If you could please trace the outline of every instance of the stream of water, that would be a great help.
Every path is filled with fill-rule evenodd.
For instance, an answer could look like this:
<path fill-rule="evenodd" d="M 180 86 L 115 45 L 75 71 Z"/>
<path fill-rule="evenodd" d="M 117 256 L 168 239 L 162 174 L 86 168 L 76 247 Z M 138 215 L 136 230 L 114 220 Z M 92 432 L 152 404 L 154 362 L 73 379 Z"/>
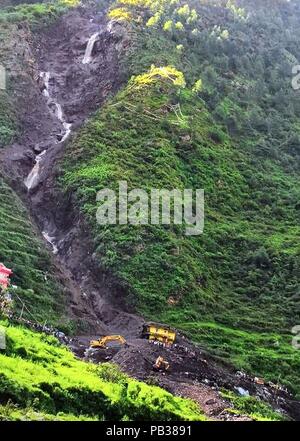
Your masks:
<path fill-rule="evenodd" d="M 42 92 L 47 100 L 47 104 L 50 110 L 54 113 L 56 117 L 62 124 L 64 130 L 64 134 L 59 142 L 62 143 L 68 138 L 72 130 L 72 124 L 66 121 L 61 104 L 51 97 L 50 88 L 51 72 L 40 72 L 40 77 L 43 83 L 43 88 Z M 41 163 L 47 151 L 45 149 L 35 157 L 35 164 L 24 182 L 25 185 L 28 191 L 32 189 L 38 185 L 41 167 Z M 96 40 L 100 33 L 95 33 L 88 40 L 82 64 L 89 64 L 92 60 L 92 54 Z M 55 237 L 52 237 L 47 231 L 43 231 L 42 234 L 45 239 L 51 246 L 54 254 L 58 254 L 58 248 L 55 243 Z"/>
<path fill-rule="evenodd" d="M 57 254 L 58 252 L 58 248 L 55 243 L 55 238 L 50 236 L 46 231 L 43 231 L 42 234 L 46 241 L 52 246 L 52 250 L 54 254 Z"/>
<path fill-rule="evenodd" d="M 40 79 L 41 77 L 44 83 L 44 86 L 43 93 L 45 97 L 50 98 L 49 90 L 50 72 L 41 72 L 40 75 Z"/>
<path fill-rule="evenodd" d="M 40 168 L 40 163 L 42 159 L 46 152 L 46 150 L 45 150 L 40 153 L 40 154 L 36 156 L 35 160 L 35 164 L 31 171 L 25 180 L 24 183 L 28 190 L 32 189 L 33 188 L 37 185 L 38 181 L 39 174 Z"/>
<path fill-rule="evenodd" d="M 43 91 L 43 95 L 48 99 L 47 102 L 49 109 L 54 112 L 58 120 L 61 122 L 64 129 L 64 133 L 60 141 L 61 144 L 63 142 L 70 136 L 72 124 L 66 121 L 63 113 L 62 106 L 53 98 L 51 98 L 50 91 L 50 82 L 51 76 L 50 72 L 41 72 L 39 77 L 43 80 L 44 86 Z M 35 157 L 35 164 L 31 171 L 25 180 L 24 183 L 27 189 L 30 190 L 34 188 L 38 184 L 40 169 L 41 162 L 47 150 L 45 150 Z"/>
<path fill-rule="evenodd" d="M 98 36 L 99 36 L 99 33 L 96 33 L 92 35 L 88 41 L 84 57 L 82 63 L 85 64 L 89 64 L 92 60 L 92 54 L 94 46 Z"/>

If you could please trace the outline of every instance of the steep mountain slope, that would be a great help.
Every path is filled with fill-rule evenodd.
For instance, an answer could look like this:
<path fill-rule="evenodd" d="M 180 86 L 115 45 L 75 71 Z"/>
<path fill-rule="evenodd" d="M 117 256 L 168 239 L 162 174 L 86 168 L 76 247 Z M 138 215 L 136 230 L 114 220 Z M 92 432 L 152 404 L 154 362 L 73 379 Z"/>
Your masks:
<path fill-rule="evenodd" d="M 299 161 L 297 128 L 299 113 L 299 98 L 291 86 L 292 65 L 298 57 L 296 16 L 299 12 L 297 2 L 276 2 L 272 10 L 263 2 L 239 2 L 244 9 L 235 7 L 233 2 L 199 3 L 130 1 L 123 0 L 111 9 L 110 16 L 132 32 L 131 49 L 123 67 L 127 75 L 138 74 L 116 98 L 105 106 L 67 148 L 61 181 L 68 194 L 76 195 L 76 202 L 89 222 L 95 238 L 95 248 L 102 270 L 112 271 L 128 294 L 127 301 L 146 316 L 166 321 L 184 329 L 191 338 L 207 345 L 216 353 L 233 361 L 236 365 L 261 375 L 272 381 L 282 381 L 294 391 L 299 393 L 299 378 L 297 372 L 299 354 L 291 345 L 290 330 L 299 320 L 299 207 L 297 202 Z M 204 188 L 206 195 L 206 223 L 203 236 L 186 238 L 179 226 L 98 226 L 96 222 L 96 191 L 107 187 L 116 189 L 120 179 L 126 179 L 130 188 Z"/>
<path fill-rule="evenodd" d="M 69 321 L 66 317 L 65 309 L 68 302 L 68 295 L 64 290 L 62 284 L 62 280 L 59 280 L 58 272 L 51 259 L 50 255 L 44 247 L 43 241 L 34 228 L 28 214 L 20 200 L 14 192 L 5 184 L 1 177 L 0 182 L 1 208 L 0 206 L 0 261 L 12 268 L 14 272 L 12 282 L 17 286 L 14 291 L 15 308 L 20 314 L 23 308 L 23 316 L 43 323 L 48 322 L 63 328 L 67 326 Z"/>
<path fill-rule="evenodd" d="M 68 241 L 66 229 L 70 223 L 75 230 L 79 215 L 69 211 L 70 203 L 60 200 L 53 192 L 53 163 L 64 147 L 63 138 L 82 123 L 85 118 L 117 87 L 119 79 L 116 67 L 117 55 L 117 41 L 110 36 L 102 25 L 102 42 L 103 46 L 99 45 L 97 63 L 91 68 L 82 64 L 86 44 L 91 34 L 99 28 L 100 24 L 93 23 L 90 12 L 83 9 L 67 12 L 62 20 L 57 22 L 51 27 L 53 18 L 49 11 L 55 4 L 46 7 L 37 21 L 22 17 L 14 17 L 14 23 L 7 22 L 2 27 L 4 42 L 1 60 L 7 70 L 8 86 L 1 94 L 10 104 L 14 112 L 17 128 L 13 139 L 3 141 L 14 141 L 9 148 L 0 150 L 1 173 L 7 182 L 15 188 L 31 212 L 32 217 L 48 245 L 49 250 L 55 251 L 54 240 Z M 102 285 L 102 275 L 92 275 L 92 264 L 88 249 L 81 244 L 78 236 L 79 246 L 65 257 L 68 262 L 65 268 L 61 259 L 54 258 L 58 272 L 64 279 L 65 288 L 69 293 L 66 302 L 69 316 L 87 332 L 91 327 L 94 332 L 108 332 L 103 322 L 98 320 L 93 303 L 87 296 L 92 297 L 97 290 L 106 291 Z M 103 11 L 93 11 L 93 20 L 101 22 Z M 45 87 L 44 73 L 49 75 L 48 86 L 51 91 L 51 98 Z M 36 163 L 39 154 L 44 159 L 45 151 L 50 152 L 41 164 Z M 96 298 L 100 308 L 105 308 L 100 298 Z M 4 134 L 7 128 L 5 120 L 1 126 Z M 93 277 L 101 280 L 93 282 Z M 27 311 L 23 311 L 27 319 Z"/>
<path fill-rule="evenodd" d="M 100 325 L 92 307 L 81 299 L 83 289 L 58 258 L 50 255 L 50 251 L 56 254 L 50 235 L 54 214 L 42 204 L 38 192 L 32 190 L 39 187 L 39 173 L 44 172 L 44 180 L 50 177 L 47 173 L 53 164 L 54 157 L 64 145 L 62 141 L 66 128 L 58 111 L 69 104 L 66 114 L 75 126 L 104 99 L 111 86 L 110 82 L 105 83 L 104 72 L 94 92 L 88 93 L 99 70 L 98 65 L 93 74 L 81 65 L 81 81 L 86 80 L 76 95 L 72 82 L 71 61 L 81 58 L 93 27 L 89 17 L 85 17 L 85 11 L 70 16 L 63 22 L 59 41 L 60 49 L 54 47 L 55 36 L 46 31 L 42 42 L 40 32 L 55 19 L 50 12 L 58 8 L 60 14 L 67 11 L 58 4 L 32 6 L 4 11 L 2 16 L 4 24 L 0 26 L 3 43 L 1 47 L 1 61 L 6 68 L 8 82 L 6 90 L 0 92 L 4 118 L 1 119 L 1 139 L 0 220 L 0 259 L 14 271 L 10 293 L 14 302 L 11 323 L 1 322 L 0 333 L 5 332 L 7 345 L 0 355 L 0 420 L 102 420 L 106 418 L 120 420 L 125 419 L 158 420 L 183 419 L 200 420 L 204 418 L 195 404 L 173 396 L 161 389 L 131 380 L 112 366 L 103 366 L 102 376 L 98 367 L 77 361 L 73 355 L 53 338 L 11 325 L 17 320 L 50 332 L 49 324 L 67 332 L 74 331 L 80 325 L 104 331 L 104 325 Z M 45 60 L 51 63 L 51 74 L 58 76 L 49 79 L 56 86 L 51 103 L 46 101 L 39 68 L 46 68 Z M 65 62 L 68 69 L 68 78 L 71 82 L 69 96 L 59 96 L 65 76 L 59 69 Z M 53 148 L 47 167 L 34 162 L 40 153 Z M 78 35 L 83 40 L 64 44 L 70 37 L 76 39 Z M 53 60 L 45 55 L 47 49 L 53 52 Z M 107 77 L 114 77 L 108 68 Z M 52 198 L 45 192 L 45 201 Z M 112 56 L 107 48 L 106 57 Z M 7 113 L 8 103 L 12 114 Z M 34 179 L 27 179 L 28 172 Z M 53 103 L 57 109 L 53 113 Z M 16 129 L 9 131 L 10 126 Z M 60 52 L 61 58 L 56 59 Z"/>
<path fill-rule="evenodd" d="M 8 88 L 0 93 L 0 165 L 2 198 L 0 202 L 0 258 L 15 271 L 17 316 L 22 310 L 22 301 L 29 307 L 21 314 L 41 323 L 47 322 L 64 330 L 89 334 L 121 333 L 128 339 L 130 347 L 107 356 L 136 378 L 160 385 L 175 394 L 194 398 L 204 407 L 207 392 L 218 404 L 223 392 L 241 412 L 269 419 L 282 419 L 260 400 L 296 419 L 300 418 L 299 404 L 287 391 L 272 384 L 258 385 L 253 378 L 256 374 L 271 382 L 283 384 L 299 399 L 299 353 L 291 344 L 291 327 L 299 323 L 299 181 L 299 138 L 298 134 L 299 96 L 291 87 L 291 70 L 300 55 L 297 47 L 299 10 L 297 2 L 270 2 L 123 0 L 112 4 L 108 15 L 102 2 L 59 1 L 4 9 L 0 14 L 1 49 L 0 60 L 8 70 Z M 94 369 L 78 361 L 47 337 L 8 327 L 9 351 L 1 357 L 0 366 L 4 403 L 9 399 L 22 407 L 18 414 L 8 407 L 0 411 L 13 419 L 27 414 L 29 419 L 78 418 L 83 413 L 88 418 L 157 418 L 156 390 L 124 378 L 96 399 L 104 383 L 96 375 L 108 382 L 106 367 Z M 96 193 L 103 188 L 117 189 L 120 180 L 126 180 L 129 188 L 205 189 L 205 229 L 200 236 L 185 236 L 185 225 L 98 226 Z M 193 341 L 202 344 L 199 349 L 180 334 L 178 348 L 157 348 L 140 339 L 142 316 L 174 325 Z M 204 418 L 191 406 L 159 391 L 166 405 L 165 419 L 184 418 Z M 152 364 L 160 352 L 176 366 L 171 376 L 153 375 Z M 87 335 L 68 342 L 74 351 L 82 358 L 91 336 Z M 131 386 L 154 397 L 155 403 L 139 404 L 139 393 L 131 395 Z M 209 409 L 207 413 L 227 420 L 226 402 L 218 409 Z M 233 392 L 241 385 L 254 396 L 239 398 Z M 56 366 L 60 357 L 67 363 L 63 372 Z M 94 405 L 86 409 L 85 398 L 91 397 Z M 23 393 L 29 398 L 31 409 L 26 409 Z M 39 396 L 42 401 L 35 407 L 30 402 Z M 36 381 L 31 377 L 36 368 L 40 374 Z M 223 365 L 217 355 L 235 366 Z M 15 387 L 9 379 L 19 378 Z M 210 348 L 212 356 L 200 348 Z"/>

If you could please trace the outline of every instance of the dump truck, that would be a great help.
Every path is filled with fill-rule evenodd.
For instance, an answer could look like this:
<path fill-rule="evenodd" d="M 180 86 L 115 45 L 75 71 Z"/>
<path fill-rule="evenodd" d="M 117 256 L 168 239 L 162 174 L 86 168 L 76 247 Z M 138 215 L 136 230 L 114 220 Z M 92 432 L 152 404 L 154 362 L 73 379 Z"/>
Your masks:
<path fill-rule="evenodd" d="M 116 342 L 122 345 L 127 345 L 125 338 L 120 335 L 110 335 L 99 338 L 99 340 L 92 340 L 90 343 L 90 347 L 93 348 L 98 348 L 107 349 L 107 344 L 111 342 Z"/>
<path fill-rule="evenodd" d="M 142 333 L 142 337 L 147 339 L 151 341 L 157 341 L 165 344 L 169 346 L 173 345 L 176 339 L 176 333 L 172 328 L 167 325 L 160 324 L 151 322 L 143 324 L 143 328 Z"/>

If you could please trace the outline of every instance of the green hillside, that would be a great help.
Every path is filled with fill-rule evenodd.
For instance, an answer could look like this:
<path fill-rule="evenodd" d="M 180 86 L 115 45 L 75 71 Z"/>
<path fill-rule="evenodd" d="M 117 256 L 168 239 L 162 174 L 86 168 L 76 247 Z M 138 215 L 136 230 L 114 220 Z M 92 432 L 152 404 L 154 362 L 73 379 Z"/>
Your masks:
<path fill-rule="evenodd" d="M 68 326 L 69 321 L 65 316 L 65 301 L 63 288 L 57 277 L 55 269 L 52 262 L 48 251 L 46 250 L 42 240 L 38 235 L 31 223 L 29 215 L 21 201 L 18 197 L 4 182 L 0 177 L 0 261 L 13 270 L 12 284 L 16 286 L 14 290 L 15 304 L 15 312 L 20 314 L 23 308 L 23 317 L 29 319 L 42 323 L 48 322 L 63 327 Z"/>
<path fill-rule="evenodd" d="M 183 329 L 194 339 L 213 349 L 215 353 L 234 362 L 237 366 L 288 385 L 294 392 L 300 393 L 300 381 L 297 371 L 300 355 L 290 344 L 290 330 L 299 320 L 299 231 L 299 136 L 300 96 L 291 88 L 292 67 L 300 56 L 297 41 L 299 34 L 296 17 L 298 10 L 297 2 L 276 2 L 271 9 L 266 2 L 236 2 L 222 2 L 222 7 L 214 6 L 213 2 L 203 2 L 122 0 L 114 6 L 109 15 L 130 30 L 131 49 L 123 63 L 123 70 L 129 81 L 122 91 L 98 112 L 68 147 L 62 170 L 61 183 L 67 193 L 74 192 L 79 207 L 90 223 L 95 239 L 95 250 L 99 257 L 99 265 L 113 273 L 128 293 L 128 303 L 147 317 L 163 320 Z M 96 224 L 97 191 L 106 187 L 116 189 L 119 180 L 127 180 L 130 189 L 172 188 L 203 188 L 205 192 L 205 229 L 201 236 L 185 237 L 183 226 L 100 226 Z"/>
<path fill-rule="evenodd" d="M 298 0 L 69 0 L 40 1 L 0 0 L 0 65 L 7 65 L 8 79 L 6 90 L 0 90 L 0 261 L 13 270 L 9 292 L 13 300 L 14 319 L 0 312 L 0 333 L 6 332 L 7 349 L 0 349 L 0 420 L 123 421 L 203 421 L 211 417 L 280 420 L 299 416 L 300 382 L 300 351 L 292 346 L 292 328 L 300 323 L 300 92 L 291 86 L 300 57 L 300 4 Z M 103 189 L 118 191 L 120 181 L 127 181 L 128 190 L 141 189 L 149 195 L 152 189 L 204 189 L 205 199 L 205 223 L 203 234 L 186 235 L 188 224 L 99 225 L 96 215 L 101 205 L 96 195 Z M 145 383 L 135 380 L 110 363 L 96 364 L 80 360 L 54 338 L 15 324 L 20 316 L 35 323 L 51 325 L 67 334 L 85 332 L 85 318 L 91 319 L 87 327 L 125 335 L 128 345 L 122 356 L 117 350 L 112 360 L 133 376 L 144 379 Z M 176 346 L 166 347 L 151 345 L 140 338 L 142 319 L 169 324 L 182 332 Z M 24 179 L 38 152 L 45 148 L 39 185 L 25 193 Z M 48 225 L 48 210 L 59 247 L 58 256 L 53 256 L 34 220 Z M 160 350 L 171 366 L 169 372 L 154 372 L 153 366 Z M 43 99 L 47 96 L 40 121 L 38 105 L 30 115 L 33 98 Z M 85 335 L 74 339 L 79 353 L 92 337 Z M 59 143 L 66 126 L 72 125 L 69 139 Z M 193 397 L 204 410 L 193 402 L 174 395 Z M 104 6 L 111 26 L 105 29 Z M 141 355 L 146 367 L 134 365 Z M 215 400 L 214 407 L 207 410 L 206 403 Z M 99 30 L 92 49 L 88 44 Z M 146 208 L 137 212 L 142 220 Z M 92 114 L 98 102 L 105 103 Z M 286 386 L 292 397 L 277 384 Z M 62 35 L 54 33 L 57 23 Z M 176 395 L 157 387 L 158 383 Z M 68 291 L 72 284 L 74 299 Z M 102 359 L 110 359 L 107 351 Z"/>
<path fill-rule="evenodd" d="M 49 24 L 52 21 L 68 10 L 68 8 L 78 5 L 78 0 L 60 0 L 44 1 L 30 0 L 26 1 L 18 0 L 9 0 L 1 7 L 0 12 L 0 23 L 6 24 L 9 23 L 13 23 L 23 21 L 28 21 L 31 26 L 41 26 Z"/>

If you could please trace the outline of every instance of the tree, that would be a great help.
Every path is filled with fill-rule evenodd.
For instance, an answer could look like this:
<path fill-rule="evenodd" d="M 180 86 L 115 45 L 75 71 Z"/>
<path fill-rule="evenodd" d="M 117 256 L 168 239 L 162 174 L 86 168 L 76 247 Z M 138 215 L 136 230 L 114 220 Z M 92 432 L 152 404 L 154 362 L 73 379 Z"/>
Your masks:
<path fill-rule="evenodd" d="M 176 21 L 175 27 L 177 30 L 184 31 L 184 26 L 179 20 L 177 23 Z"/>
<path fill-rule="evenodd" d="M 163 30 L 167 32 L 171 32 L 173 28 L 173 24 L 172 20 L 167 20 L 169 21 L 166 21 L 163 27 Z"/>
<path fill-rule="evenodd" d="M 197 80 L 193 87 L 193 89 L 192 89 L 194 93 L 198 93 L 202 90 L 203 82 L 202 84 L 202 79 L 198 79 L 200 80 Z"/>

